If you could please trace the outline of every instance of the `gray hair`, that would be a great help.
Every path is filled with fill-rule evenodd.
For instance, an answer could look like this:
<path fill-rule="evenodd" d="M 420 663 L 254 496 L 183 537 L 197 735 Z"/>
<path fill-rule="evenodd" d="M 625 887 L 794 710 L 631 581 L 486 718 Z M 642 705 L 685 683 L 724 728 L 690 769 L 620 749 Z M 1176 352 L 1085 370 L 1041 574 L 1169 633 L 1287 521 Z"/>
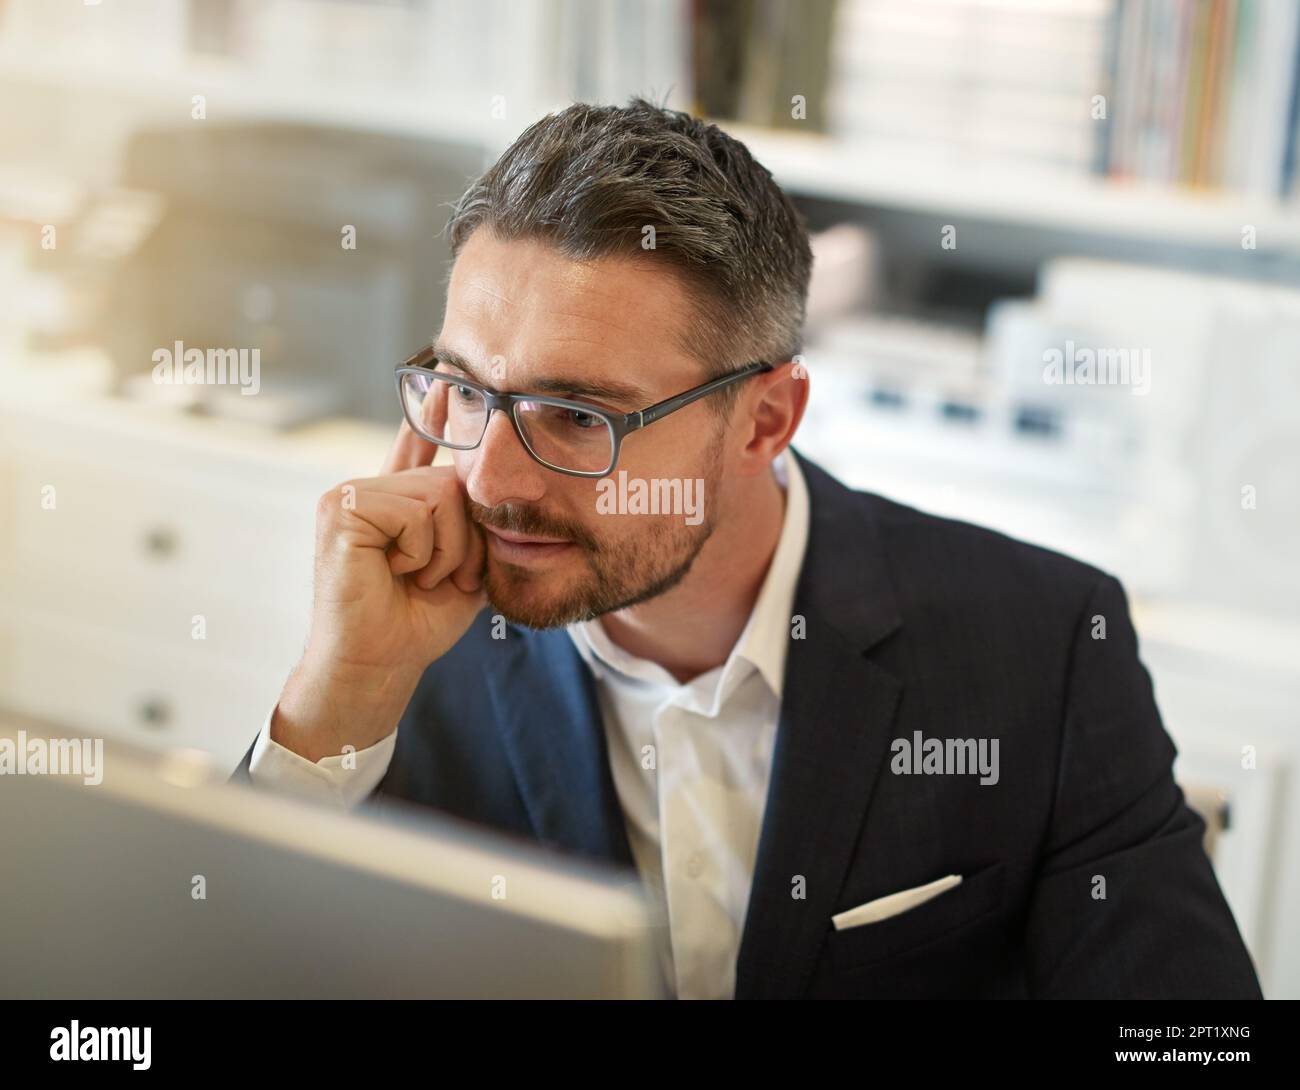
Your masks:
<path fill-rule="evenodd" d="M 446 229 L 454 256 L 478 227 L 487 226 L 500 240 L 544 240 L 575 261 L 615 255 L 661 263 L 678 277 L 695 304 L 678 337 L 680 350 L 702 362 L 707 378 L 724 374 L 751 360 L 787 361 L 800 351 L 812 257 L 806 225 L 791 201 L 742 143 L 699 119 L 634 96 L 626 107 L 575 104 L 534 122 L 458 200 Z M 726 414 L 739 391 L 734 385 L 708 399 Z M 653 249 L 644 244 L 653 227 Z"/>

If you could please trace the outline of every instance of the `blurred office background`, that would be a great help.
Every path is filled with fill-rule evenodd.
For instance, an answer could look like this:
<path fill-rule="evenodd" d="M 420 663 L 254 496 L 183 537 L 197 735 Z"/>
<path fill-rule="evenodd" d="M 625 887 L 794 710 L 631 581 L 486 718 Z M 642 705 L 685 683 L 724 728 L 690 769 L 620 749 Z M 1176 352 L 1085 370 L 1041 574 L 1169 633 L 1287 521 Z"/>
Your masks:
<path fill-rule="evenodd" d="M 0 708 L 40 727 L 201 749 L 232 768 L 258 730 L 307 635 L 315 497 L 344 477 L 376 473 L 399 417 L 390 369 L 439 329 L 447 252 L 439 235 L 450 201 L 532 120 L 575 99 L 619 103 L 635 92 L 710 116 L 742 138 L 796 198 L 817 235 L 806 357 L 813 401 L 797 445 L 852 484 L 1065 550 L 1123 578 L 1166 722 L 1181 751 L 1176 773 L 1210 824 L 1215 865 L 1271 996 L 1300 997 L 1300 849 L 1300 247 L 1297 162 L 1300 5 L 1291 0 L 392 0 L 0 0 Z M 184 348 L 260 350 L 260 391 L 154 383 L 154 352 Z M 1045 362 L 1089 352 L 1132 368 L 1110 382 L 1049 382 Z"/>

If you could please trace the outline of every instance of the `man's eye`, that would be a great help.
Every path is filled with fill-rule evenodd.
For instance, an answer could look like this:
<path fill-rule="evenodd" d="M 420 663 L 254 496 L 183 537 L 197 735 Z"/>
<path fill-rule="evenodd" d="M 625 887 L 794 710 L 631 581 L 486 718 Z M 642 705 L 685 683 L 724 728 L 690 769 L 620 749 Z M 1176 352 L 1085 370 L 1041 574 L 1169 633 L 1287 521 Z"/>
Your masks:
<path fill-rule="evenodd" d="M 594 414 L 577 410 L 569 410 L 569 414 L 570 422 L 575 426 L 582 429 L 596 427 L 602 425 L 602 420 Z"/>

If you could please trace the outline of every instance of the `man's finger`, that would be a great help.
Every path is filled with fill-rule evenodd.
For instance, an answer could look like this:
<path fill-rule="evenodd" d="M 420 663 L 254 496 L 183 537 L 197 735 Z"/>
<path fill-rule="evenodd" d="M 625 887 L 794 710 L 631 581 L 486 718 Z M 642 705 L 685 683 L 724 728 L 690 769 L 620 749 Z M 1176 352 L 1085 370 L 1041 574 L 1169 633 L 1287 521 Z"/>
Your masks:
<path fill-rule="evenodd" d="M 482 585 L 482 578 L 486 560 L 486 546 L 482 529 L 470 520 L 468 542 L 465 559 L 452 574 L 452 581 L 458 588 L 467 593 L 477 592 Z"/>
<path fill-rule="evenodd" d="M 415 581 L 422 589 L 431 589 L 463 564 L 470 545 L 473 524 L 469 521 L 460 503 L 454 501 L 449 503 L 436 503 L 430 510 L 434 529 L 432 554 L 427 564 L 415 573 Z"/>
<path fill-rule="evenodd" d="M 407 421 L 403 419 L 389 453 L 380 471 L 381 476 L 390 475 L 406 469 L 431 465 L 438 449 L 437 445 L 422 439 L 410 427 Z"/>

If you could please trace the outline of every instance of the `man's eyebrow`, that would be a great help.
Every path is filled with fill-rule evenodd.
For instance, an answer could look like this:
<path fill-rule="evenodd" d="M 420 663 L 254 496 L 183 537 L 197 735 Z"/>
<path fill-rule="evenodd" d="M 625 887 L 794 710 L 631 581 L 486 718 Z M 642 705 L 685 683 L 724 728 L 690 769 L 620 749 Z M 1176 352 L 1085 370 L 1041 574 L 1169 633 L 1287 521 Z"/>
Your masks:
<path fill-rule="evenodd" d="M 638 385 L 611 381 L 599 381 L 559 378 L 539 378 L 528 383 L 528 392 L 558 395 L 571 395 L 575 397 L 626 403 L 630 406 L 648 404 L 651 396 Z M 472 379 L 483 385 L 491 387 L 467 358 L 456 350 L 436 344 L 433 348 L 433 359 L 444 361 L 462 371 Z"/>

